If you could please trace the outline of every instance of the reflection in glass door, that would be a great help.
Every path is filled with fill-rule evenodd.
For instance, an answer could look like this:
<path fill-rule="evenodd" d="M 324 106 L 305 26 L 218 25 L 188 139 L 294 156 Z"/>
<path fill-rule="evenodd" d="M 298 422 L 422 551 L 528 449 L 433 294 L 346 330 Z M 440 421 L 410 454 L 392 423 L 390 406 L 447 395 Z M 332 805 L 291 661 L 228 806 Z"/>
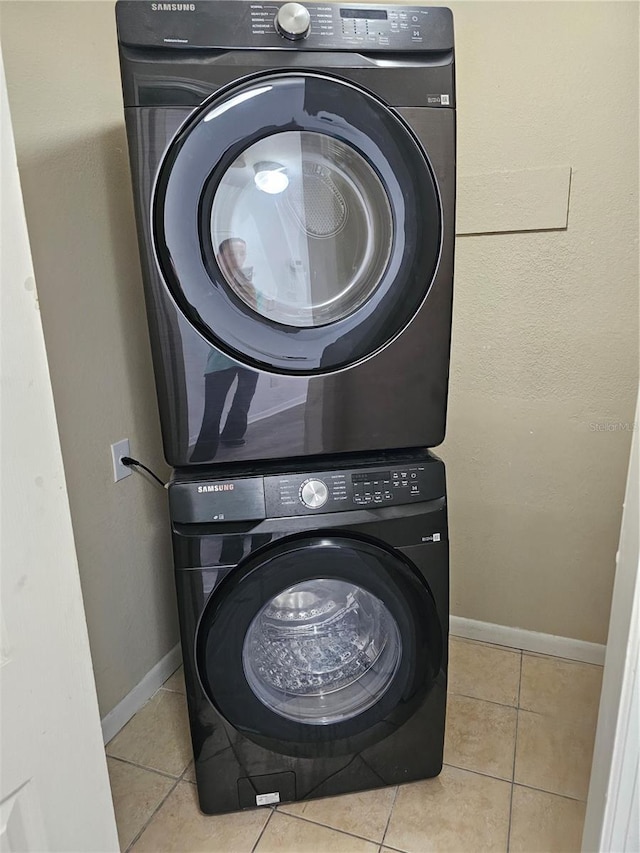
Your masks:
<path fill-rule="evenodd" d="M 234 292 L 251 309 L 277 323 L 297 327 L 320 326 L 346 317 L 364 303 L 376 289 L 387 267 L 393 243 L 393 219 L 387 193 L 377 173 L 360 154 L 344 142 L 317 132 L 287 131 L 264 137 L 244 150 L 225 172 L 215 192 L 211 215 L 211 237 L 219 269 Z"/>

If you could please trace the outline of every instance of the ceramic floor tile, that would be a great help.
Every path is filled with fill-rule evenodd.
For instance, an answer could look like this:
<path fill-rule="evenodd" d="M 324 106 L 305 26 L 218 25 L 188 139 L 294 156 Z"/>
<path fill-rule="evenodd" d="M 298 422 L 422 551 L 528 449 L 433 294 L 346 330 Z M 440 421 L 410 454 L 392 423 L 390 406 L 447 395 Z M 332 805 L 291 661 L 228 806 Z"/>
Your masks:
<path fill-rule="evenodd" d="M 597 719 L 602 677 L 602 667 L 594 665 L 563 660 L 556 658 L 523 654 L 520 707 L 526 710 L 593 722 Z"/>
<path fill-rule="evenodd" d="M 513 767 L 516 737 L 516 727 L 517 711 L 513 708 L 467 697 L 450 694 L 448 698 L 444 759 L 445 763 L 460 768 L 479 772 L 511 781 L 513 774 Z"/>
<path fill-rule="evenodd" d="M 188 766 L 183 775 L 183 780 L 194 783 L 196 782 L 195 769 L 194 764 L 192 761 Z"/>
<path fill-rule="evenodd" d="M 205 816 L 199 810 L 195 786 L 180 781 L 153 818 L 132 849 L 136 853 L 200 853 L 248 853 L 251 852 L 271 813 L 267 808 L 215 816 Z"/>
<path fill-rule="evenodd" d="M 511 853 L 576 853 L 580 852 L 585 810 L 584 803 L 540 791 L 514 786 L 510 840 L 510 848 Z"/>
<path fill-rule="evenodd" d="M 595 722 L 578 721 L 520 710 L 518 714 L 515 772 L 515 782 L 545 791 L 579 799 L 586 799 L 588 790 L 595 733 Z"/>
<path fill-rule="evenodd" d="M 329 828 L 278 812 L 274 812 L 256 848 L 254 853 L 378 853 L 378 845 L 362 839 Z"/>
<path fill-rule="evenodd" d="M 460 853 L 464 851 L 502 851 L 506 851 L 508 830 L 511 786 L 508 782 L 445 766 L 439 777 L 399 787 L 384 844 L 409 853 Z"/>
<path fill-rule="evenodd" d="M 182 665 L 163 685 L 163 689 L 186 694 L 186 690 L 184 678 L 184 671 Z"/>
<path fill-rule="evenodd" d="M 396 793 L 395 787 L 391 787 L 328 798 L 312 800 L 305 802 L 288 804 L 278 807 L 279 811 L 321 824 L 381 843 Z"/>
<path fill-rule="evenodd" d="M 119 843 L 122 850 L 127 848 L 175 783 L 170 778 L 123 762 L 113 758 L 107 758 L 107 763 L 118 832 Z"/>
<path fill-rule="evenodd" d="M 146 767 L 168 773 L 174 776 L 180 776 L 192 757 L 185 697 L 177 693 L 160 690 L 147 703 L 112 740 L 107 747 L 107 754 L 113 757 L 121 758 Z"/>
<path fill-rule="evenodd" d="M 521 655 L 519 651 L 500 648 L 457 638 L 451 636 L 449 648 L 449 692 L 512 706 L 517 705 Z"/>

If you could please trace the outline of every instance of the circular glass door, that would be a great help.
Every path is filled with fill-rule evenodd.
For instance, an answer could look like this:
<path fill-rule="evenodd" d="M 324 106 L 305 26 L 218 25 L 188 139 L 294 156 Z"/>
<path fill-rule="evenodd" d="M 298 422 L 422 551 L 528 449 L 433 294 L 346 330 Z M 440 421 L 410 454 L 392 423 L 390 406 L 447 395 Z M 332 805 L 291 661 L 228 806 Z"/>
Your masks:
<path fill-rule="evenodd" d="M 377 98 L 349 83 L 320 74 L 291 72 L 258 76 L 215 95 L 194 113 L 170 145 L 157 180 L 153 205 L 154 238 L 157 257 L 166 284 L 186 317 L 212 344 L 248 366 L 292 374 L 326 373 L 355 363 L 380 349 L 402 332 L 426 298 L 437 266 L 441 239 L 441 217 L 438 193 L 427 156 L 403 121 Z"/>
<path fill-rule="evenodd" d="M 393 219 L 390 204 L 380 178 L 359 152 L 341 141 L 316 132 L 287 131 L 265 137 L 247 147 L 230 165 L 216 189 L 211 211 L 211 242 L 217 248 L 216 261 L 224 278 L 236 295 L 249 307 L 269 321 L 295 327 L 319 326 L 345 318 L 359 307 L 374 293 L 386 270 L 393 241 Z"/>
<path fill-rule="evenodd" d="M 377 741 L 412 714 L 439 671 L 442 657 L 442 631 L 433 598 L 419 572 L 398 553 L 372 542 L 345 536 L 303 536 L 283 540 L 234 569 L 209 599 L 199 625 L 196 640 L 196 658 L 202 685 L 212 703 L 230 724 L 251 739 L 283 753 L 317 755 L 345 751 Z"/>
<path fill-rule="evenodd" d="M 292 721 L 321 725 L 344 721 L 356 716 L 377 703 L 393 681 L 401 658 L 402 646 L 397 623 L 382 601 L 362 587 L 337 580 L 319 578 L 296 584 L 269 600 L 252 620 L 243 645 L 243 669 L 251 689 L 266 707 Z"/>

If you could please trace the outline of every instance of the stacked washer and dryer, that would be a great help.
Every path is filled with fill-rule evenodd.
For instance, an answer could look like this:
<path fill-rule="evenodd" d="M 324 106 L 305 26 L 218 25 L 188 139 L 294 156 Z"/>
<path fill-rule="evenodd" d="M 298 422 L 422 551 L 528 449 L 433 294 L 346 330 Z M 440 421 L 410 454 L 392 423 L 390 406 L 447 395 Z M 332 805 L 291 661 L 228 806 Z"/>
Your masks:
<path fill-rule="evenodd" d="M 446 489 L 444 463 L 428 451 L 444 439 L 451 325 L 455 183 L 455 112 L 453 23 L 449 9 L 378 4 L 249 2 L 245 0 L 198 0 L 184 3 L 118 0 L 117 19 L 125 109 L 148 316 L 166 461 L 174 468 L 169 497 L 184 667 L 198 791 L 202 811 L 210 814 L 379 787 L 437 775 L 442 765 L 446 694 L 449 580 Z"/>

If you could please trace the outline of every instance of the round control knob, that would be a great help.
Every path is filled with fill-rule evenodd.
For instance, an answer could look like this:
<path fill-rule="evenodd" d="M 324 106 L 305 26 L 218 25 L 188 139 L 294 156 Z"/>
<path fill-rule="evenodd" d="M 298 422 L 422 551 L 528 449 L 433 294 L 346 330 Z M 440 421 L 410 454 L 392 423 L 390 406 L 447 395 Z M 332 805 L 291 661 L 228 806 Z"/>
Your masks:
<path fill-rule="evenodd" d="M 304 38 L 309 33 L 311 20 L 308 10 L 302 5 L 296 2 L 289 2 L 280 7 L 275 18 L 275 25 L 278 32 L 287 39 L 296 40 Z"/>
<path fill-rule="evenodd" d="M 321 507 L 327 502 L 329 494 L 327 486 L 323 481 L 316 479 L 310 479 L 303 482 L 300 488 L 300 499 L 303 504 L 309 508 L 316 509 Z"/>

